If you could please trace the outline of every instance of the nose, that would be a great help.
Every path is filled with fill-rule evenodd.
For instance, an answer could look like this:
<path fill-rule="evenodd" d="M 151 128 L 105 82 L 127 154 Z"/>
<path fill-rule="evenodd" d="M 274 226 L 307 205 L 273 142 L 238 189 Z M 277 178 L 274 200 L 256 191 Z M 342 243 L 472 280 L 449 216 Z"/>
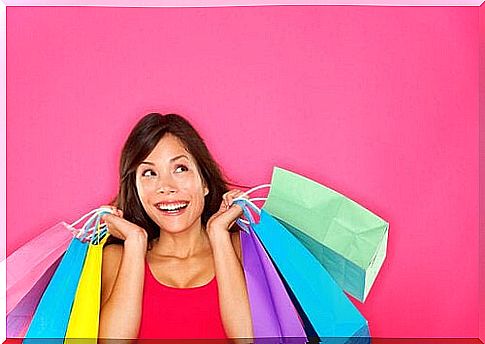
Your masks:
<path fill-rule="evenodd" d="M 172 194 L 176 192 L 175 190 L 166 188 L 164 187 L 157 189 L 158 194 L 159 193 L 166 194 Z"/>
<path fill-rule="evenodd" d="M 171 194 L 176 193 L 177 189 L 176 185 L 171 177 L 163 177 L 162 179 L 161 177 L 157 186 L 157 191 L 158 193 L 167 194 Z"/>

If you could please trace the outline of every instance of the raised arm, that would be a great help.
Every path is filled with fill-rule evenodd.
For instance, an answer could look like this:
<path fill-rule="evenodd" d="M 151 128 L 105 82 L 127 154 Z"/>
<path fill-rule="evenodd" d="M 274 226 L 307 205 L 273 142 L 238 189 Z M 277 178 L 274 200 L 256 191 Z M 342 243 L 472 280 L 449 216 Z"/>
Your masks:
<path fill-rule="evenodd" d="M 242 266 L 240 259 L 239 233 L 231 234 L 228 230 L 236 218 L 241 215 L 242 211 L 238 205 L 230 207 L 233 198 L 237 197 L 241 192 L 237 190 L 233 190 L 226 194 L 219 211 L 209 221 L 207 225 L 207 229 L 213 253 L 218 287 L 221 316 L 226 333 L 231 338 L 253 338 L 253 333 L 252 322 L 246 283 Z"/>
<path fill-rule="evenodd" d="M 118 245 L 110 245 L 105 248 L 103 253 L 101 307 L 100 314 L 99 339 L 136 339 L 138 335 L 141 317 L 145 258 L 147 246 L 147 236 L 145 231 L 139 227 L 119 217 L 112 215 L 107 215 L 104 219 L 108 224 L 108 228 L 111 234 L 124 240 L 124 246 Z"/>

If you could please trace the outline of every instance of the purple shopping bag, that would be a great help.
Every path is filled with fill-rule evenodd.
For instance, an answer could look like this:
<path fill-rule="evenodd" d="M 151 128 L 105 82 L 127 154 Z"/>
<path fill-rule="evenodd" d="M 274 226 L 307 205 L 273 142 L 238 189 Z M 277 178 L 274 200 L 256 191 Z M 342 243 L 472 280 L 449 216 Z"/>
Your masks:
<path fill-rule="evenodd" d="M 241 231 L 240 234 L 243 258 L 243 265 L 248 291 L 252 317 L 254 334 L 254 338 L 293 338 L 297 342 L 306 343 L 306 337 L 301 320 L 278 274 L 269 257 L 262 246 L 259 240 L 252 230 L 248 232 Z"/>

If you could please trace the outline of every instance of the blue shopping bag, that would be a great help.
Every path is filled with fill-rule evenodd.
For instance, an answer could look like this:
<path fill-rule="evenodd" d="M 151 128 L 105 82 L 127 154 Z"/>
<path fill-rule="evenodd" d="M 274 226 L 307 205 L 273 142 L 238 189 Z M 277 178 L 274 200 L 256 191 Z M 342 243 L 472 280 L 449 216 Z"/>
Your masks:
<path fill-rule="evenodd" d="M 243 207 L 246 218 L 250 220 L 250 225 L 245 229 L 254 230 L 285 282 L 289 290 L 298 303 L 299 309 L 303 312 L 302 317 L 308 320 L 311 329 L 304 328 L 308 333 L 316 333 L 322 343 L 336 343 L 356 344 L 370 343 L 370 336 L 366 320 L 348 298 L 336 282 L 314 256 L 280 223 L 264 210 L 254 209 L 254 205 L 244 200 L 236 200 L 235 202 Z M 248 206 L 260 213 L 260 222 L 256 223 L 252 221 Z"/>
<path fill-rule="evenodd" d="M 90 219 L 86 222 L 79 234 L 72 239 L 63 257 L 49 283 L 37 307 L 30 325 L 25 336 L 23 344 L 37 344 L 45 340 L 50 343 L 56 341 L 63 342 L 67 330 L 73 304 L 90 243 L 90 241 L 100 242 L 107 234 L 107 229 L 102 227 L 101 223 L 101 216 L 109 212 L 104 209 L 97 209 L 85 215 L 86 216 L 94 212 Z M 91 227 L 94 222 L 95 226 Z"/>
<path fill-rule="evenodd" d="M 88 247 L 88 243 L 83 243 L 78 238 L 73 238 L 57 269 L 41 299 L 25 337 L 27 339 L 32 338 L 64 338 L 66 332 L 72 305 L 78 284 Z M 23 343 L 29 343 L 25 339 Z"/>

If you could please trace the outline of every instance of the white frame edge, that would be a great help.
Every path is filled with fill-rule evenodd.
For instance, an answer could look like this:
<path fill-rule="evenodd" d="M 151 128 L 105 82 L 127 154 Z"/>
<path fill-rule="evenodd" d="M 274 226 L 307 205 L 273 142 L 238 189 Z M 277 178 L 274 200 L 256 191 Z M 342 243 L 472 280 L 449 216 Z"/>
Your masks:
<path fill-rule="evenodd" d="M 284 6 L 313 5 L 353 5 L 376 6 L 480 6 L 485 0 L 365 0 L 361 1 L 351 0 L 248 0 L 231 0 L 225 3 L 221 4 L 220 0 L 121 0 L 2 0 L 8 6 L 86 6 L 109 7 L 227 7 L 250 6 Z"/>

